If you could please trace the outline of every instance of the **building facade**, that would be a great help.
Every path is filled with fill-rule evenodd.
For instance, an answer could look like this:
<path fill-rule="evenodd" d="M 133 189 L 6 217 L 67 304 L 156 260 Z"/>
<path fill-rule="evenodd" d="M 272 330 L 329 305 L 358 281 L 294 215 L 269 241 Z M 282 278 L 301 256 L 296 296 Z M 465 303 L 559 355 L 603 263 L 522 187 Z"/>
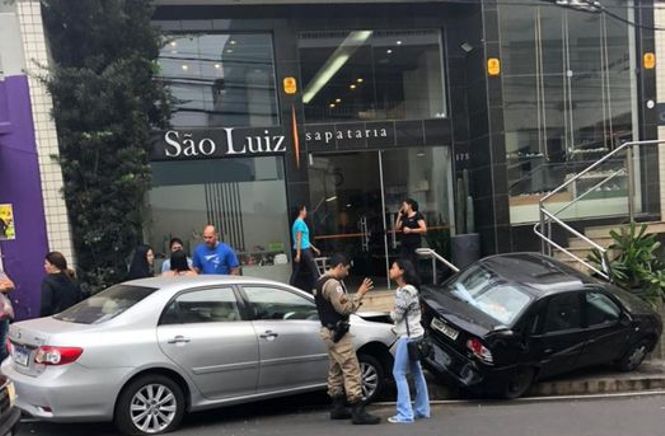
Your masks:
<path fill-rule="evenodd" d="M 603 1 L 604 11 L 558 6 L 550 2 L 501 0 L 489 1 L 385 2 L 247 2 L 163 0 L 159 2 L 154 20 L 170 37 L 160 56 L 161 75 L 178 100 L 170 131 L 156 133 L 153 159 L 154 185 L 148 199 L 153 214 L 145 233 L 159 254 L 166 254 L 169 237 L 181 236 L 191 247 L 206 222 L 217 223 L 226 239 L 239 250 L 245 273 L 288 279 L 290 251 L 289 227 L 297 204 L 308 205 L 314 242 L 326 251 L 343 250 L 352 254 L 356 273 L 386 280 L 387 266 L 399 249 L 393 221 L 403 199 L 416 198 L 430 228 L 425 242 L 448 256 L 451 236 L 475 230 L 481 235 L 481 254 L 540 249 L 540 243 L 533 231 L 541 198 L 625 141 L 657 138 L 657 113 L 647 102 L 656 98 L 655 71 L 642 67 L 643 53 L 654 52 L 653 2 Z M 635 178 L 635 210 L 640 220 L 660 219 L 661 198 L 656 148 L 636 152 L 632 176 L 620 174 L 600 189 L 592 188 L 611 171 L 626 165 L 625 160 L 612 161 L 611 168 L 587 174 L 550 200 L 551 206 L 564 205 L 590 190 L 561 216 L 577 228 L 626 221 L 629 177 Z M 566 239 L 554 229 L 553 239 Z"/>

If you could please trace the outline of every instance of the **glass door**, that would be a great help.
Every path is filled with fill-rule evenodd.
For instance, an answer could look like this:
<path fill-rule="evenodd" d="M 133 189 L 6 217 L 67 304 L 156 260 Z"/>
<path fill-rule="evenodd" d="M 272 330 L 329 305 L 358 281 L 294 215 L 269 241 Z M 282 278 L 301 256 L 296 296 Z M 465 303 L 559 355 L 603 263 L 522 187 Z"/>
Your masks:
<path fill-rule="evenodd" d="M 386 283 L 386 239 L 384 218 L 382 213 L 383 202 L 379 156 L 377 152 L 357 152 L 331 155 L 311 155 L 309 171 L 310 189 L 310 218 L 313 226 L 314 244 L 327 256 L 337 252 L 342 252 L 349 256 L 353 263 L 351 274 L 347 282 L 350 287 L 361 281 L 363 277 L 371 277 L 377 286 L 383 287 Z"/>
<path fill-rule="evenodd" d="M 453 200 L 450 149 L 446 147 L 413 147 L 339 154 L 314 154 L 310 156 L 309 174 L 310 186 L 310 213 L 314 244 L 327 256 L 339 251 L 347 254 L 354 264 L 346 284 L 353 288 L 365 277 L 371 277 L 378 288 L 390 288 L 388 270 L 392 261 L 398 257 L 401 234 L 394 227 L 396 215 L 403 201 L 408 198 L 416 200 L 428 226 L 428 233 L 423 237 L 422 246 L 433 248 L 444 256 L 448 256 L 450 236 L 454 229 L 452 208 Z M 424 262 L 419 268 L 423 277 L 431 277 L 428 263 Z"/>

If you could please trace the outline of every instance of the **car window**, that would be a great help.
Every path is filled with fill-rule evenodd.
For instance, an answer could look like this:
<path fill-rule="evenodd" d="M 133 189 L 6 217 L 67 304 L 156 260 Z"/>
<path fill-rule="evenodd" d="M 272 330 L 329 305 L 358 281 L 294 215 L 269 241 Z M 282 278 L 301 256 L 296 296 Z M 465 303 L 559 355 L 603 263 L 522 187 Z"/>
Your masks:
<path fill-rule="evenodd" d="M 587 322 L 588 326 L 596 326 L 609 324 L 613 324 L 619 320 L 621 312 L 620 308 L 607 296 L 599 292 L 586 292 L 586 308 Z"/>
<path fill-rule="evenodd" d="M 544 332 L 548 333 L 581 328 L 582 324 L 581 307 L 579 294 L 575 293 L 565 293 L 567 294 L 556 295 L 551 298 L 547 306 L 544 328 Z"/>
<path fill-rule="evenodd" d="M 476 267 L 462 272 L 458 278 L 449 283 L 447 288 L 452 296 L 475 307 L 503 324 L 512 324 L 529 304 L 532 298 L 518 284 L 505 283 L 489 270 L 482 267 Z"/>
<path fill-rule="evenodd" d="M 318 313 L 314 302 L 286 290 L 269 287 L 259 286 L 245 286 L 244 289 L 256 319 L 265 320 L 304 320 L 302 319 L 314 320 L 318 320 Z"/>
<path fill-rule="evenodd" d="M 114 318 L 127 310 L 156 291 L 157 288 L 146 287 L 130 285 L 115 285 L 77 304 L 54 316 L 56 319 L 67 322 L 86 324 L 99 324 Z"/>
<path fill-rule="evenodd" d="M 179 295 L 169 303 L 160 321 L 160 324 L 184 324 L 218 322 L 229 322 L 242 320 L 240 314 L 237 304 L 236 297 L 231 288 L 215 288 L 213 289 L 198 290 L 183 293 Z"/>

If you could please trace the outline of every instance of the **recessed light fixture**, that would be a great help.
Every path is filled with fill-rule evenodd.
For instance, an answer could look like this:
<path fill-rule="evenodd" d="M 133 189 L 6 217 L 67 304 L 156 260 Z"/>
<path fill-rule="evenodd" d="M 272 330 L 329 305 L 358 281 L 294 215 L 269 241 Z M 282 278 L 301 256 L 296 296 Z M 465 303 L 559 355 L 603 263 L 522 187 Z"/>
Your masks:
<path fill-rule="evenodd" d="M 214 63 L 214 68 L 219 69 L 221 68 L 221 64 L 217 63 L 215 65 Z"/>
<path fill-rule="evenodd" d="M 393 50 L 392 52 L 392 49 L 389 49 L 387 50 L 386 51 L 387 54 L 392 54 Z"/>
<path fill-rule="evenodd" d="M 363 78 L 359 78 L 355 81 L 357 81 L 357 83 L 363 83 L 364 81 L 364 79 Z"/>
<path fill-rule="evenodd" d="M 230 40 L 230 44 L 232 45 L 236 45 L 237 43 L 237 41 L 235 40 Z"/>
<path fill-rule="evenodd" d="M 335 103 L 341 103 L 341 99 L 339 98 L 338 97 L 335 101 Z"/>
<path fill-rule="evenodd" d="M 423 152 L 419 152 L 415 155 L 418 157 L 424 157 L 425 155 L 425 153 Z"/>
<path fill-rule="evenodd" d="M 351 84 L 350 87 L 350 89 L 354 90 L 355 88 L 356 90 L 356 86 L 355 84 Z"/>
<path fill-rule="evenodd" d="M 175 47 L 177 45 L 176 41 L 171 41 L 170 44 L 170 46 Z"/>
<path fill-rule="evenodd" d="M 402 45 L 402 41 L 401 40 L 398 40 L 397 42 L 396 40 L 396 44 L 399 45 L 397 46 Z"/>
<path fill-rule="evenodd" d="M 185 64 L 184 64 L 181 66 L 182 70 L 187 71 L 189 68 L 189 66 Z"/>
<path fill-rule="evenodd" d="M 331 108 L 335 108 L 336 105 L 334 104 L 336 103 L 332 103 L 328 106 Z"/>
<path fill-rule="evenodd" d="M 227 49 L 226 52 L 229 53 L 233 53 L 233 49 Z"/>

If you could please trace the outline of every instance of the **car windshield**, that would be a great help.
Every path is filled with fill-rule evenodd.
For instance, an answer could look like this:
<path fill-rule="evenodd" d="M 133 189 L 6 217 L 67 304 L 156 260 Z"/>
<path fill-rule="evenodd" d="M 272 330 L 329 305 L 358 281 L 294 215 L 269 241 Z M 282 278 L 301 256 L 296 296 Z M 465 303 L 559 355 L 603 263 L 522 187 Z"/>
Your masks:
<path fill-rule="evenodd" d="M 469 304 L 503 324 L 508 325 L 512 324 L 530 302 L 531 297 L 517 285 L 503 281 L 491 271 L 480 265 L 462 272 L 458 277 L 448 284 L 448 290 L 454 298 Z"/>
<path fill-rule="evenodd" d="M 157 288 L 153 288 L 127 285 L 115 285 L 77 304 L 54 316 L 56 319 L 67 322 L 86 324 L 98 324 L 109 320 L 121 314 L 157 290 Z"/>

